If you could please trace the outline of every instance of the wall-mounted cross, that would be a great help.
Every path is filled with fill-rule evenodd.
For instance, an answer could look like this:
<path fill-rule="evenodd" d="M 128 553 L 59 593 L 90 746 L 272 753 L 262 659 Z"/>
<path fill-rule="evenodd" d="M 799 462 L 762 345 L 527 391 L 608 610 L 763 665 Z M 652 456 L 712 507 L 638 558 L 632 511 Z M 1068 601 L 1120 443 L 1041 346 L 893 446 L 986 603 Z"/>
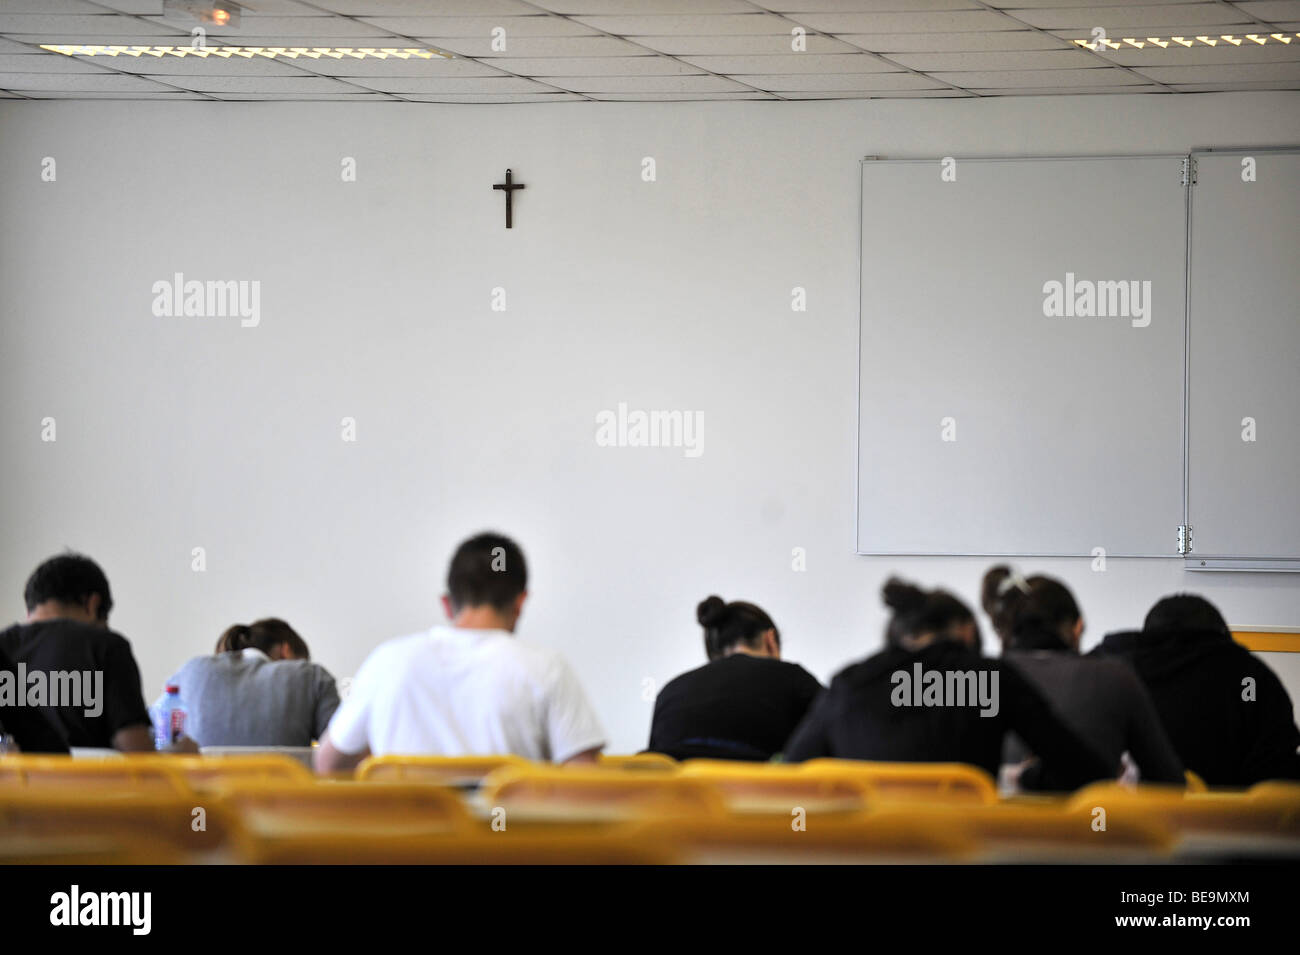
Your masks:
<path fill-rule="evenodd" d="M 524 184 L 517 184 L 512 182 L 512 171 L 507 169 L 505 175 L 505 182 L 500 184 L 494 184 L 492 188 L 495 190 L 501 190 L 505 192 L 506 206 L 506 228 L 512 228 L 512 195 L 514 190 L 526 188 Z"/>

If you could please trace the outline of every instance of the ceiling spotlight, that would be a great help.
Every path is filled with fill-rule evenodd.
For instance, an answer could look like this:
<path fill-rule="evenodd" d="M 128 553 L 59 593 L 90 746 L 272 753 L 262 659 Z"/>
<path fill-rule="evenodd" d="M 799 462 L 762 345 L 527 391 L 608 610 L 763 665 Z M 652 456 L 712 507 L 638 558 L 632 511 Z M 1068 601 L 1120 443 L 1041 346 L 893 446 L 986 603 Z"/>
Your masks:
<path fill-rule="evenodd" d="M 231 0 L 163 0 L 163 18 L 187 19 L 191 18 L 205 24 L 226 28 L 239 28 L 242 7 Z"/>

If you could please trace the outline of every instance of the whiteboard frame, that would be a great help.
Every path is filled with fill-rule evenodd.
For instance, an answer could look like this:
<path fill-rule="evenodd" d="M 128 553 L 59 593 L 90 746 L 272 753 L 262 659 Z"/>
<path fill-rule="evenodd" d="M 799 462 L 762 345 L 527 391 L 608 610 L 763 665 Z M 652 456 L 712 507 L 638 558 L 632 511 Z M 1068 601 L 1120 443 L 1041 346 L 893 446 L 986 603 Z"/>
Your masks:
<path fill-rule="evenodd" d="M 894 164 L 932 164 L 938 161 L 935 157 L 895 158 L 887 156 L 864 156 L 859 159 L 858 252 L 858 336 L 855 455 L 854 551 L 856 556 L 883 557 L 961 558 L 973 557 L 992 558 L 1043 559 L 1049 558 L 1092 559 L 1092 553 L 1023 552 L 982 551 L 978 552 L 863 550 L 860 537 L 861 531 L 862 371 L 863 315 L 862 294 L 863 266 L 862 260 L 864 215 L 862 204 L 864 200 L 863 172 L 866 163 L 887 162 Z M 1182 515 L 1185 525 L 1188 506 L 1188 384 L 1187 365 L 1189 353 L 1187 346 L 1190 313 L 1186 293 L 1191 278 L 1186 264 L 1190 256 L 1190 225 L 1191 187 L 1184 184 L 1184 304 L 1183 325 L 1184 347 L 1184 375 Z M 1033 156 L 1029 155 L 1001 156 L 963 156 L 964 161 L 993 162 L 1064 162 L 1166 158 L 1190 161 L 1192 152 L 1160 152 L 1149 153 Z M 1176 560 L 1184 557 L 1176 551 L 1177 528 L 1171 530 L 1171 551 L 1167 553 L 1106 554 L 1117 559 L 1157 559 Z"/>

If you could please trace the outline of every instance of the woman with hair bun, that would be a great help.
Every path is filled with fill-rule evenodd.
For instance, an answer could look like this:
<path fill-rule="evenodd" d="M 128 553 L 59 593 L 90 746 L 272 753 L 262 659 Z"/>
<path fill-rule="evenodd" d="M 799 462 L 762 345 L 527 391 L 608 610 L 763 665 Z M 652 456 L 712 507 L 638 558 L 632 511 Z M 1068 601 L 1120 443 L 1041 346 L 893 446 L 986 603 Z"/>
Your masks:
<path fill-rule="evenodd" d="M 1114 776 L 1118 770 L 1076 736 L 1052 710 L 1045 698 L 1013 668 L 978 654 L 978 628 L 972 611 L 960 599 L 942 590 L 928 591 L 892 578 L 883 586 L 882 597 L 892 613 L 885 635 L 887 648 L 839 672 L 786 746 L 785 757 L 792 762 L 821 757 L 904 762 L 958 762 L 978 766 L 997 777 L 1005 736 L 1012 730 L 1031 743 L 1041 760 L 1023 775 L 1024 784 L 1046 789 L 1073 789 L 1090 781 Z"/>
<path fill-rule="evenodd" d="M 656 700 L 648 749 L 680 759 L 707 758 L 766 761 L 775 756 L 823 687 L 802 666 L 782 661 L 779 631 L 769 615 L 756 605 L 742 601 L 725 602 L 715 594 L 698 604 L 696 617 L 703 630 L 704 644 L 709 663 L 676 677 L 662 689 Z"/>
<path fill-rule="evenodd" d="M 1183 765 L 1162 724 L 1157 709 L 1137 675 L 1121 661 L 1079 656 L 1079 646 L 1085 622 L 1071 590 L 1051 577 L 1036 575 L 1026 578 L 1006 565 L 996 565 L 986 572 L 981 588 L 981 602 L 1003 644 L 1003 659 L 1017 667 L 1050 701 L 1068 724 L 1097 751 L 1118 764 L 1126 752 L 1136 764 L 1140 779 L 1145 782 L 1183 784 Z M 1012 737 L 1003 756 L 1009 765 L 1019 764 L 1031 754 L 1022 740 Z"/>

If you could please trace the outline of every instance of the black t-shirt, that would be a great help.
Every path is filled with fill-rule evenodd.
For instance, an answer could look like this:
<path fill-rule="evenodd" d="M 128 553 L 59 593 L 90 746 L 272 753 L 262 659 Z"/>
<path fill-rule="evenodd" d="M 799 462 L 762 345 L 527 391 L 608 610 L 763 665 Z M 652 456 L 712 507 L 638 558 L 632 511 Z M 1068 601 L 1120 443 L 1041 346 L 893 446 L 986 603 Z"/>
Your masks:
<path fill-rule="evenodd" d="M 1026 783 L 1046 789 L 1072 789 L 1096 779 L 1113 778 L 1119 772 L 1070 730 L 1042 695 L 1010 664 L 981 656 L 954 641 L 942 641 L 913 652 L 893 646 L 839 672 L 786 746 L 785 759 L 791 762 L 823 757 L 905 762 L 958 762 L 978 766 L 997 777 L 1005 734 L 1012 730 L 1027 742 L 1043 763 Z M 904 683 L 893 674 L 906 673 L 911 684 L 919 663 L 922 685 L 927 671 L 940 671 L 945 685 L 962 686 L 963 699 L 970 685 L 954 678 L 970 672 L 978 687 L 981 671 L 990 705 L 924 705 L 923 698 L 910 697 L 911 705 L 898 705 Z"/>
<path fill-rule="evenodd" d="M 39 708 L 19 704 L 18 685 L 19 674 L 16 665 L 0 650 L 0 734 L 12 735 L 23 753 L 68 753 L 68 748 L 60 732 Z"/>
<path fill-rule="evenodd" d="M 656 701 L 648 749 L 677 758 L 722 758 L 766 761 L 779 752 L 822 688 L 819 682 L 801 666 L 776 659 L 737 653 L 712 662 L 676 677 L 661 690 Z"/>
<path fill-rule="evenodd" d="M 16 664 L 23 664 L 28 676 L 28 699 L 36 693 L 32 675 L 38 671 L 45 675 L 38 679 L 45 684 L 47 705 L 40 707 L 44 716 L 60 730 L 68 746 L 110 748 L 115 734 L 125 727 L 150 724 L 150 717 L 141 692 L 141 677 L 127 639 L 107 629 L 61 618 L 14 625 L 0 633 L 0 652 Z M 81 699 L 73 701 L 71 695 L 74 686 Z"/>

